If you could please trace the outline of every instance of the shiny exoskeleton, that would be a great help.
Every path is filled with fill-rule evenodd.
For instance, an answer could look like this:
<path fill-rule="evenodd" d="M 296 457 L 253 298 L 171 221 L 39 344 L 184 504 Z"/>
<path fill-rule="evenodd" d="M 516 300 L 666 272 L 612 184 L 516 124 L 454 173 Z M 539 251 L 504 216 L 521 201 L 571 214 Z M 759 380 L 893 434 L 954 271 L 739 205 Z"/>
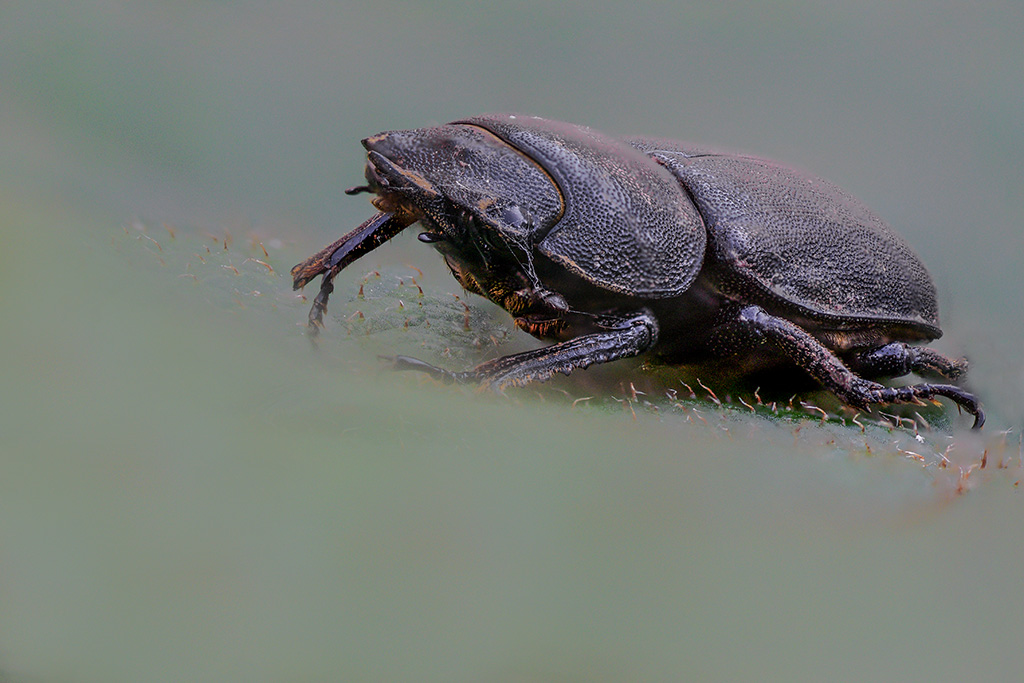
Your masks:
<path fill-rule="evenodd" d="M 310 332 L 317 333 L 337 272 L 415 222 L 424 227 L 418 238 L 440 252 L 460 285 L 508 310 L 518 327 L 552 345 L 486 362 L 467 372 L 449 372 L 409 358 L 396 359 L 399 366 L 424 370 L 450 379 L 485 382 L 498 389 L 648 352 L 676 364 L 730 363 L 745 373 L 775 366 L 797 367 L 855 408 L 947 397 L 975 416 L 975 428 L 985 421 L 976 397 L 955 385 L 923 383 L 893 388 L 873 380 L 913 373 L 956 379 L 966 372 L 966 363 L 911 344 L 940 337 L 935 288 L 926 269 L 914 252 L 865 206 L 831 183 L 764 159 L 720 152 L 670 140 L 610 137 L 585 127 L 516 114 L 493 114 L 423 129 L 387 132 L 365 139 L 367 184 L 347 191 L 373 193 L 377 216 L 291 270 L 296 289 L 323 273 L 323 281 L 309 316 Z"/>

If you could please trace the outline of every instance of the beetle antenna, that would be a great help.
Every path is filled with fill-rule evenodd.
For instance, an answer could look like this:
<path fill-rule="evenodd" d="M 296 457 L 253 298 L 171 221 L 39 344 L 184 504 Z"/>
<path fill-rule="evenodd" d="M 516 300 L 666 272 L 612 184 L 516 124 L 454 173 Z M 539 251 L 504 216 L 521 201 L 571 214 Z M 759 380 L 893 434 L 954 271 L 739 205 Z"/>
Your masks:
<path fill-rule="evenodd" d="M 354 186 L 343 191 L 347 195 L 356 195 L 362 193 L 371 193 L 374 191 L 368 186 Z"/>

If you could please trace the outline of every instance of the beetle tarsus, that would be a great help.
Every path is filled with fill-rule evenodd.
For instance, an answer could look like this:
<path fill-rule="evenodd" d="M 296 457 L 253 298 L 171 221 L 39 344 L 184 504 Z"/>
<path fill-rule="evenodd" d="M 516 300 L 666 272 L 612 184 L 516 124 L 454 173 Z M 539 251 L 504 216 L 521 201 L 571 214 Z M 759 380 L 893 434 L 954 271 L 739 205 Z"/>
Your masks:
<path fill-rule="evenodd" d="M 392 369 L 398 371 L 412 370 L 425 373 L 448 384 L 473 380 L 477 378 L 473 371 L 457 372 L 447 370 L 412 357 L 401 355 L 392 356 L 380 355 L 378 359 L 392 364 Z"/>
<path fill-rule="evenodd" d="M 881 402 L 892 403 L 912 403 L 921 399 L 930 399 L 936 396 L 943 396 L 955 402 L 957 406 L 975 417 L 972 429 L 979 429 L 985 424 L 985 416 L 975 396 L 964 390 L 952 385 L 922 383 L 921 384 L 898 387 L 883 387 L 877 392 Z"/>
<path fill-rule="evenodd" d="M 323 317 L 328 308 L 328 301 L 330 296 L 334 290 L 333 280 L 339 271 L 333 268 L 327 272 L 323 276 L 320 289 L 314 300 L 313 304 L 308 315 L 308 330 L 311 337 L 316 337 L 323 326 Z"/>

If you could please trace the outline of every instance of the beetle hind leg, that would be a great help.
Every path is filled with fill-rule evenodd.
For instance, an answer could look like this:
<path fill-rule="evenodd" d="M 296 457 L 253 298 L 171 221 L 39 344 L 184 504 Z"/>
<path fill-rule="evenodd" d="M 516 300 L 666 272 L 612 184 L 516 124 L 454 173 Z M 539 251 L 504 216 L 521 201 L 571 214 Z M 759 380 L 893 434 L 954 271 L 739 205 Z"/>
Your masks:
<path fill-rule="evenodd" d="M 858 352 L 848 357 L 847 362 L 851 369 L 864 377 L 897 377 L 912 373 L 924 376 L 937 376 L 956 381 L 967 374 L 968 363 L 966 358 L 952 359 L 932 349 L 924 347 L 914 347 L 902 342 L 893 342 L 882 346 Z"/>
<path fill-rule="evenodd" d="M 913 403 L 939 396 L 948 398 L 975 417 L 973 428 L 980 428 L 986 420 L 977 399 L 967 391 L 951 385 L 926 383 L 892 388 L 861 377 L 848 367 L 816 338 L 792 322 L 769 314 L 758 305 L 744 307 L 738 311 L 737 323 L 764 343 L 768 343 L 848 404 L 863 409 L 870 409 L 871 405 L 891 403 Z M 942 357 L 948 364 L 953 362 Z"/>

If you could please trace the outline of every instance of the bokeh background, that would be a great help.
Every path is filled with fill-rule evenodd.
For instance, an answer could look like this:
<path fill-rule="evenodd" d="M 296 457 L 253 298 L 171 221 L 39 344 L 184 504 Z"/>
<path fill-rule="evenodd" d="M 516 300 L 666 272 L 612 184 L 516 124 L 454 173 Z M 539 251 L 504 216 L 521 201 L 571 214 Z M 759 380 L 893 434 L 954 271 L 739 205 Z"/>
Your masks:
<path fill-rule="evenodd" d="M 1014 0 L 717 3 L 444 1 L 248 2 L 6 2 L 0 15 L 0 681 L 316 680 L 419 681 L 1018 679 L 1024 659 L 1024 538 L 1019 437 L 1024 418 L 1024 321 L 1020 261 L 1024 248 L 1024 5 Z M 529 344 L 489 304 L 462 294 L 432 251 L 402 235 L 340 277 L 324 340 L 313 350 L 302 328 L 308 304 L 288 289 L 289 266 L 368 217 L 369 205 L 340 191 L 362 180 L 361 138 L 381 130 L 422 126 L 501 109 L 581 122 L 612 133 L 669 136 L 761 154 L 811 169 L 863 198 L 917 249 L 937 281 L 946 336 L 936 346 L 973 360 L 972 385 L 985 401 L 990 423 L 979 436 L 949 406 L 899 430 L 847 413 L 823 423 L 814 412 L 717 407 L 701 389 L 696 401 L 631 393 L 650 370 L 586 373 L 503 398 L 382 371 L 375 354 L 410 350 L 455 368 Z"/>

